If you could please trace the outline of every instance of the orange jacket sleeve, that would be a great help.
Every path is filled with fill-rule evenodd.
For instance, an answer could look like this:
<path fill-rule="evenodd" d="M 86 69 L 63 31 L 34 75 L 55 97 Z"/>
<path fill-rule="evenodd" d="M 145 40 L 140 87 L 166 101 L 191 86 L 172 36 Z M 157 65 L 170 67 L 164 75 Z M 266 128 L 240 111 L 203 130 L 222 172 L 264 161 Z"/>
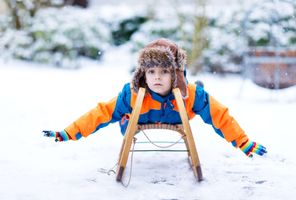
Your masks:
<path fill-rule="evenodd" d="M 89 111 L 65 128 L 65 130 L 70 136 L 72 140 L 77 140 L 82 137 L 86 137 L 95 132 L 99 129 L 104 127 L 111 123 L 115 122 L 120 120 L 124 114 L 131 112 L 130 99 L 130 87 L 127 83 L 124 87 L 121 93 L 116 97 L 107 102 L 103 103 L 98 103 L 97 106 Z"/>
<path fill-rule="evenodd" d="M 233 146 L 238 147 L 242 144 L 248 140 L 248 138 L 244 131 L 233 117 L 229 113 L 228 108 L 220 103 L 214 98 L 204 91 L 202 87 L 196 86 L 194 105 L 192 110 L 196 113 L 200 115 L 204 122 L 208 124 L 211 124 L 218 135 L 225 139 L 233 144 Z"/>

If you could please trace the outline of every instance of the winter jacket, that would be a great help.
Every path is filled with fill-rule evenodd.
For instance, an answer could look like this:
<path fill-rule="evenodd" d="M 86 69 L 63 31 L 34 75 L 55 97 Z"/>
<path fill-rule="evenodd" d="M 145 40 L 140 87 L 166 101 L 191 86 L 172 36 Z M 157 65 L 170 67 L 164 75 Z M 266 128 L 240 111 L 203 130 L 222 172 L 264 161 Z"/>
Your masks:
<path fill-rule="evenodd" d="M 186 109 L 189 119 L 192 119 L 195 115 L 199 115 L 205 123 L 212 125 L 216 133 L 230 142 L 236 147 L 238 147 L 249 139 L 247 136 L 233 117 L 229 115 L 228 108 L 221 104 L 211 96 L 200 86 L 193 84 L 188 84 L 188 98 L 184 99 Z M 131 84 L 127 83 L 117 97 L 113 98 L 108 102 L 100 103 L 94 108 L 82 116 L 77 120 L 64 129 L 70 136 L 72 140 L 79 140 L 82 136 L 86 137 L 111 123 L 119 121 L 121 126 L 122 133 L 124 133 L 127 125 L 129 115 L 135 105 L 137 95 L 131 87 Z M 144 98 L 138 122 L 140 124 L 155 123 L 178 124 L 182 123 L 178 112 L 178 108 L 173 94 L 171 93 L 164 97 L 161 96 L 151 91 L 148 91 Z"/>

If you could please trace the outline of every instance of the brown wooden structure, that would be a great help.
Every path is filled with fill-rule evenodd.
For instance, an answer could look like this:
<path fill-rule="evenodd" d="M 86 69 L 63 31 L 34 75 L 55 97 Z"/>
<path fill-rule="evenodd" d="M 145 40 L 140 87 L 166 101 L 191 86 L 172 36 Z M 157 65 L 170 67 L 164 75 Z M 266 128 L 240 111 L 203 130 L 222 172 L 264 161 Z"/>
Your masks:
<path fill-rule="evenodd" d="M 282 49 L 272 49 L 264 48 L 260 49 L 256 48 L 258 49 L 253 49 L 248 52 L 245 57 L 245 66 L 246 76 L 252 80 L 256 84 L 262 87 L 272 89 L 281 89 L 289 87 L 296 85 L 296 50 Z"/>
<path fill-rule="evenodd" d="M 195 144 L 193 136 L 191 130 L 187 114 L 181 94 L 179 88 L 173 89 L 173 93 L 175 97 L 179 111 L 182 123 L 181 125 L 159 124 L 139 125 L 138 121 L 143 100 L 145 95 L 145 89 L 140 87 L 137 97 L 136 101 L 135 106 L 131 115 L 129 123 L 123 140 L 119 158 L 117 171 L 116 178 L 117 181 L 121 181 L 128 160 L 129 154 L 133 140 L 135 134 L 141 130 L 148 129 L 166 129 L 176 131 L 181 134 L 186 146 L 190 163 L 195 176 L 199 182 L 202 180 L 202 173 L 198 155 Z"/>

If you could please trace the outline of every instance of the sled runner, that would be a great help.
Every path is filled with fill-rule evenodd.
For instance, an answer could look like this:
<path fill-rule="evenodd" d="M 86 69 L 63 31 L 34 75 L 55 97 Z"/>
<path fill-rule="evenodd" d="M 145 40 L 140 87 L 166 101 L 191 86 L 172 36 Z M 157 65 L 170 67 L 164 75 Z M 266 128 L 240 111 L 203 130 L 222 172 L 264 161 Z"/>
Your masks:
<path fill-rule="evenodd" d="M 177 125 L 163 124 L 151 124 L 139 125 L 138 122 L 140 112 L 145 94 L 145 88 L 140 88 L 137 96 L 135 106 L 132 112 L 125 134 L 122 144 L 121 151 L 120 150 L 118 165 L 116 175 L 116 179 L 119 183 L 121 181 L 127 162 L 132 143 L 135 135 L 138 132 L 145 129 L 166 129 L 174 131 L 180 133 L 183 139 L 186 146 L 190 163 L 195 176 L 198 181 L 202 181 L 202 173 L 197 151 L 194 140 L 191 130 L 187 114 L 181 94 L 179 88 L 173 89 L 173 93 L 175 97 L 179 111 L 182 123 Z"/>

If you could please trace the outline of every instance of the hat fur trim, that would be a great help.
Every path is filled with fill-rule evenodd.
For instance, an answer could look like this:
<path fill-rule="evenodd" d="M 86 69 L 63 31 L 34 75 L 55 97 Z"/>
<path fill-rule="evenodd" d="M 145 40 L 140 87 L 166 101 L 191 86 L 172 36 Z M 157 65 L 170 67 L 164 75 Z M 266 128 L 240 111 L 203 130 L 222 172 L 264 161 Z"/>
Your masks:
<path fill-rule="evenodd" d="M 177 87 L 177 79 L 176 70 L 180 71 L 184 71 L 185 70 L 186 58 L 186 52 L 178 47 L 178 49 L 175 57 L 173 53 L 168 47 L 162 46 L 155 46 L 153 47 L 146 47 L 139 52 L 138 64 L 136 69 L 133 75 L 132 82 L 132 86 L 133 90 L 137 93 L 140 87 L 148 88 L 147 87 L 147 86 L 145 78 L 145 70 L 146 70 L 153 67 L 161 67 L 165 68 L 170 69 L 172 77 L 172 86 L 173 88 Z"/>

